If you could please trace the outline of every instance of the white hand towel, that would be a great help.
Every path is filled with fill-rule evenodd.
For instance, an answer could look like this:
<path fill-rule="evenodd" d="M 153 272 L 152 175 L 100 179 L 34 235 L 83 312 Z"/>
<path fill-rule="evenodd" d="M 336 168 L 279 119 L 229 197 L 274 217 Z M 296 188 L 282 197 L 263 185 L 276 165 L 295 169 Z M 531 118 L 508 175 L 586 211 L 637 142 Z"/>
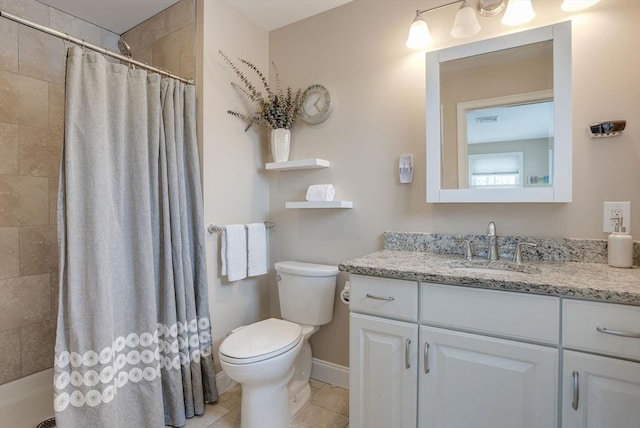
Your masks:
<path fill-rule="evenodd" d="M 247 277 L 247 249 L 246 230 L 244 225 L 240 224 L 234 224 L 232 225 L 227 225 L 223 231 L 221 239 L 221 252 L 222 275 L 227 275 L 229 281 L 236 281 Z"/>
<path fill-rule="evenodd" d="M 262 275 L 267 273 L 267 249 L 266 228 L 264 223 L 253 223 L 247 225 L 248 257 L 248 277 Z"/>
<path fill-rule="evenodd" d="M 306 201 L 334 201 L 335 191 L 334 186 L 330 184 L 318 184 L 309 186 L 306 196 Z"/>

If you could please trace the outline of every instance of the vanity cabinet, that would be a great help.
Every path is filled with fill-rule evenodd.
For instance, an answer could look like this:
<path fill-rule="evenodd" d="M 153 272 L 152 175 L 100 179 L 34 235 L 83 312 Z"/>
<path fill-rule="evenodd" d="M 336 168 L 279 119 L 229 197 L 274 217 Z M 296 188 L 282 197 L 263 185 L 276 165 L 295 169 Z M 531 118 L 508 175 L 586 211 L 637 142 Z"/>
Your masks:
<path fill-rule="evenodd" d="M 416 324 L 351 313 L 350 323 L 350 427 L 395 427 L 402 428 L 415 427 L 416 422 L 417 360 L 418 328 Z"/>
<path fill-rule="evenodd" d="M 417 358 L 418 331 L 417 320 L 417 306 L 418 286 L 416 282 L 377 278 L 352 275 L 350 288 L 351 308 L 350 321 L 350 393 L 349 402 L 350 426 L 355 427 L 385 428 L 392 427 L 404 428 L 416 426 L 418 369 Z"/>
<path fill-rule="evenodd" d="M 563 305 L 563 335 L 565 343 L 562 386 L 563 394 L 563 428 L 640 428 L 640 307 L 594 302 L 564 300 Z"/>
<path fill-rule="evenodd" d="M 432 284 L 421 284 L 421 322 L 420 333 L 419 405 L 418 426 L 422 428 L 453 427 L 498 428 L 529 427 L 549 428 L 557 426 L 557 399 L 559 320 L 559 298 Z M 520 340 L 550 344 L 526 343 Z"/>
<path fill-rule="evenodd" d="M 479 335 L 423 326 L 420 331 L 422 353 L 419 384 L 419 411 L 418 426 L 424 428 L 449 427 L 503 428 L 522 427 L 534 427 L 547 428 L 556 426 L 556 401 L 558 353 L 557 349 Z"/>
<path fill-rule="evenodd" d="M 640 428 L 640 307 L 600 302 L 584 301 L 532 294 L 372 277 L 351 274 L 350 331 L 350 426 L 354 428 L 386 427 L 455 428 L 531 428 Z"/>

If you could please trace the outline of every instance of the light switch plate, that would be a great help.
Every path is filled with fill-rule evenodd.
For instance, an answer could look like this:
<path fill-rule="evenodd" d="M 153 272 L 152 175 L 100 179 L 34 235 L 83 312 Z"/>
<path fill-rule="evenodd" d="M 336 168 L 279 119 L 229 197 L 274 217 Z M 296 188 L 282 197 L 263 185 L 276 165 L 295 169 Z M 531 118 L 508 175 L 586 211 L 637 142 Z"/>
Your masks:
<path fill-rule="evenodd" d="M 610 218 L 621 217 L 623 218 L 623 222 L 622 226 L 626 228 L 626 233 L 631 233 L 630 225 L 631 215 L 631 203 L 627 201 L 623 202 L 604 202 L 603 223 L 603 232 L 613 232 L 616 222 Z"/>

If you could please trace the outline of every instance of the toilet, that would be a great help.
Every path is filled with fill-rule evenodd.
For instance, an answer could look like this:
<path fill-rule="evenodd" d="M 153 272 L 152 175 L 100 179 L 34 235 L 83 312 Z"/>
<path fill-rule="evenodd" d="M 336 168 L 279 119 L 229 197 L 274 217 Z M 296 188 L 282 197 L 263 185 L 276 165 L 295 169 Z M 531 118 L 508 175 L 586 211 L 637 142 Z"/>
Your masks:
<path fill-rule="evenodd" d="M 337 266 L 289 261 L 275 263 L 278 285 L 278 290 L 282 319 L 269 318 L 234 330 L 220 345 L 219 357 L 223 371 L 233 380 L 242 385 L 241 411 L 241 428 L 280 428 L 288 426 L 292 417 L 304 406 L 310 397 L 311 349 L 308 340 L 321 326 L 330 322 L 332 318 L 336 281 L 338 270 Z"/>

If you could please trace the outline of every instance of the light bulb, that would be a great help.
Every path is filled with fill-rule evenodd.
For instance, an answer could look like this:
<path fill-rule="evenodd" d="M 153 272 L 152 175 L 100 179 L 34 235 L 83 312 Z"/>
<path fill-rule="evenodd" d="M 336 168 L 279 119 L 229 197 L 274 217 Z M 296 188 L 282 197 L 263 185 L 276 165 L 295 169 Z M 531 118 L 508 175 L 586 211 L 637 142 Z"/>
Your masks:
<path fill-rule="evenodd" d="M 462 38 L 469 37 L 476 34 L 482 29 L 478 21 L 475 11 L 469 4 L 467 0 L 465 0 L 456 14 L 454 24 L 450 33 L 453 38 Z"/>
<path fill-rule="evenodd" d="M 531 0 L 509 0 L 507 6 L 506 10 L 501 21 L 503 25 L 511 26 L 515 26 L 523 24 L 530 21 L 536 16 L 532 6 Z"/>
<path fill-rule="evenodd" d="M 406 42 L 406 47 L 413 49 L 421 49 L 426 47 L 432 42 L 432 38 L 429 32 L 428 26 L 426 22 L 422 19 L 422 17 L 418 14 L 412 23 L 410 28 L 409 35 Z"/>

